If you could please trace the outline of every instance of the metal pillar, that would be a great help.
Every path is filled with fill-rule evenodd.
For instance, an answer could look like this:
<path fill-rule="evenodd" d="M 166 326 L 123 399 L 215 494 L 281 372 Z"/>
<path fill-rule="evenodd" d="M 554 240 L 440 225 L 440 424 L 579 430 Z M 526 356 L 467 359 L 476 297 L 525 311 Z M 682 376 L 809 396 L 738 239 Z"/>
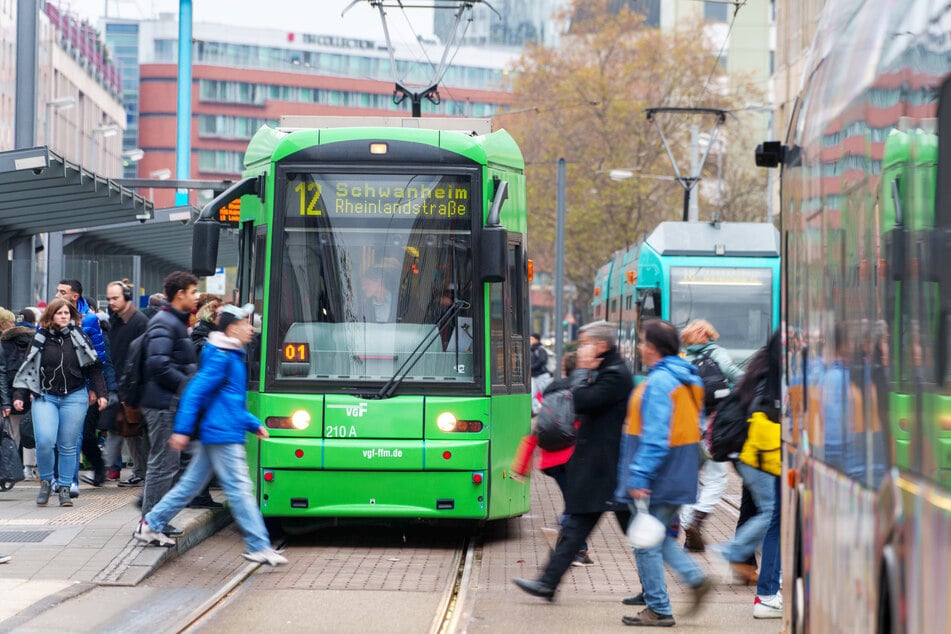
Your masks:
<path fill-rule="evenodd" d="M 49 232 L 46 248 L 47 260 L 47 269 L 46 273 L 47 285 L 47 293 L 51 296 L 43 299 L 50 301 L 60 280 L 65 279 L 64 232 Z"/>
<path fill-rule="evenodd" d="M 566 178 L 566 163 L 564 158 L 559 158 L 557 164 L 556 193 L 556 234 L 555 257 L 554 294 L 554 312 L 555 354 L 559 364 L 562 357 L 564 332 L 563 328 L 564 314 L 564 286 L 565 234 L 566 204 L 565 200 Z"/>
<path fill-rule="evenodd" d="M 14 149 L 30 148 L 37 144 L 36 138 L 37 86 L 36 78 L 38 69 L 37 64 L 38 24 L 39 0 L 17 0 L 16 49 L 15 108 L 14 141 Z"/>
<path fill-rule="evenodd" d="M 33 264 L 35 254 L 32 235 L 11 241 L 12 255 L 12 260 L 9 267 L 11 276 L 10 300 L 9 305 L 11 309 L 15 311 L 27 306 L 35 305 L 33 295 L 34 280 L 33 276 L 35 268 Z"/>
<path fill-rule="evenodd" d="M 178 65 L 177 85 L 178 91 L 176 174 L 177 180 L 186 180 L 190 178 L 191 99 L 192 89 L 192 0 L 180 0 L 179 22 Z M 188 190 L 180 189 L 176 193 L 175 205 L 180 206 L 188 205 Z"/>

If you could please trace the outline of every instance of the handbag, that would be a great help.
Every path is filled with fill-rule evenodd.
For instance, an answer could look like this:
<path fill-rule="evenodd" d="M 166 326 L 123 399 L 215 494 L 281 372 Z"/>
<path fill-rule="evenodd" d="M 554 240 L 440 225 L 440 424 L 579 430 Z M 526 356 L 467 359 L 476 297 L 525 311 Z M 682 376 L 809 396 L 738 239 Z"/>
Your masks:
<path fill-rule="evenodd" d="M 642 499 L 635 502 L 637 513 L 628 526 L 627 535 L 629 543 L 633 548 L 644 549 L 654 548 L 662 543 L 666 536 L 666 528 L 661 521 L 648 512 L 648 503 Z"/>
<path fill-rule="evenodd" d="M 35 449 L 35 435 L 34 431 L 31 411 L 27 411 L 21 418 L 19 423 L 20 437 L 20 444 L 23 449 Z"/>
<path fill-rule="evenodd" d="M 121 406 L 116 409 L 115 418 L 115 427 L 118 434 L 122 437 L 128 438 L 141 436 L 143 432 L 143 426 L 141 423 L 141 410 L 138 408 L 132 408 L 123 403 Z"/>
<path fill-rule="evenodd" d="M 0 432 L 0 490 L 4 491 L 13 488 L 15 483 L 24 480 L 23 466 L 16 443 L 12 437 L 11 420 L 5 415 L 2 419 L 2 432 Z"/>

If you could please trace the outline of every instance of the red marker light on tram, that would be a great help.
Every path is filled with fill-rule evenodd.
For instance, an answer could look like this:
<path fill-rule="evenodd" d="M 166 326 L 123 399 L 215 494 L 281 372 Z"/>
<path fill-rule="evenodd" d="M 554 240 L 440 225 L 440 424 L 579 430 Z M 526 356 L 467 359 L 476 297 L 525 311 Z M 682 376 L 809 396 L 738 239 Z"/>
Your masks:
<path fill-rule="evenodd" d="M 294 453 L 297 458 L 302 458 L 304 454 L 303 450 L 301 449 L 296 449 Z"/>
<path fill-rule="evenodd" d="M 263 476 L 265 481 L 268 482 L 272 482 L 274 479 L 274 473 L 271 471 L 266 471 Z"/>
<path fill-rule="evenodd" d="M 450 451 L 449 452 L 448 450 L 443 452 L 442 457 L 447 460 L 451 458 L 452 455 Z"/>
<path fill-rule="evenodd" d="M 472 481 L 474 484 L 478 484 L 482 483 L 483 479 L 483 477 L 481 473 L 473 473 L 472 476 Z"/>

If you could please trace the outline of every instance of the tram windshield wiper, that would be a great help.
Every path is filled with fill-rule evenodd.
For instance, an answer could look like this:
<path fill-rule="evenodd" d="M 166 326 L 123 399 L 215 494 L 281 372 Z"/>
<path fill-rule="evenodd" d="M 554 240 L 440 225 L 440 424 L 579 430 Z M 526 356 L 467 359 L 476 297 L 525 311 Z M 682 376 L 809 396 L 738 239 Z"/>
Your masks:
<path fill-rule="evenodd" d="M 377 393 L 368 397 L 374 399 L 384 399 L 392 397 L 395 391 L 433 342 L 451 322 L 461 310 L 469 308 L 470 304 L 457 298 L 439 318 L 435 324 L 435 328 L 424 336 L 406 359 L 399 367 L 393 375 L 381 388 Z"/>

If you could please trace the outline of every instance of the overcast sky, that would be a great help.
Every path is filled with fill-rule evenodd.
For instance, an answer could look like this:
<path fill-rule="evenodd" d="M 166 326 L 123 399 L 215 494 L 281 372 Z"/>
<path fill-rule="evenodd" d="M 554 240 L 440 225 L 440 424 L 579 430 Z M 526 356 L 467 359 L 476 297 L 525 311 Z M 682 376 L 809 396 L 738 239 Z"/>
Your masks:
<path fill-rule="evenodd" d="M 194 21 L 283 29 L 299 33 L 334 34 L 383 40 L 383 32 L 378 10 L 365 0 L 358 1 L 342 18 L 341 13 L 353 0 L 192 0 Z M 179 0 L 50 0 L 53 4 L 80 15 L 96 25 L 107 9 L 109 16 L 135 19 L 150 18 L 164 12 L 178 13 Z M 427 35 L 432 33 L 433 10 L 420 8 L 387 8 L 387 23 L 392 39 L 416 40 L 415 34 Z M 431 2 L 414 2 L 414 4 L 431 4 Z"/>

